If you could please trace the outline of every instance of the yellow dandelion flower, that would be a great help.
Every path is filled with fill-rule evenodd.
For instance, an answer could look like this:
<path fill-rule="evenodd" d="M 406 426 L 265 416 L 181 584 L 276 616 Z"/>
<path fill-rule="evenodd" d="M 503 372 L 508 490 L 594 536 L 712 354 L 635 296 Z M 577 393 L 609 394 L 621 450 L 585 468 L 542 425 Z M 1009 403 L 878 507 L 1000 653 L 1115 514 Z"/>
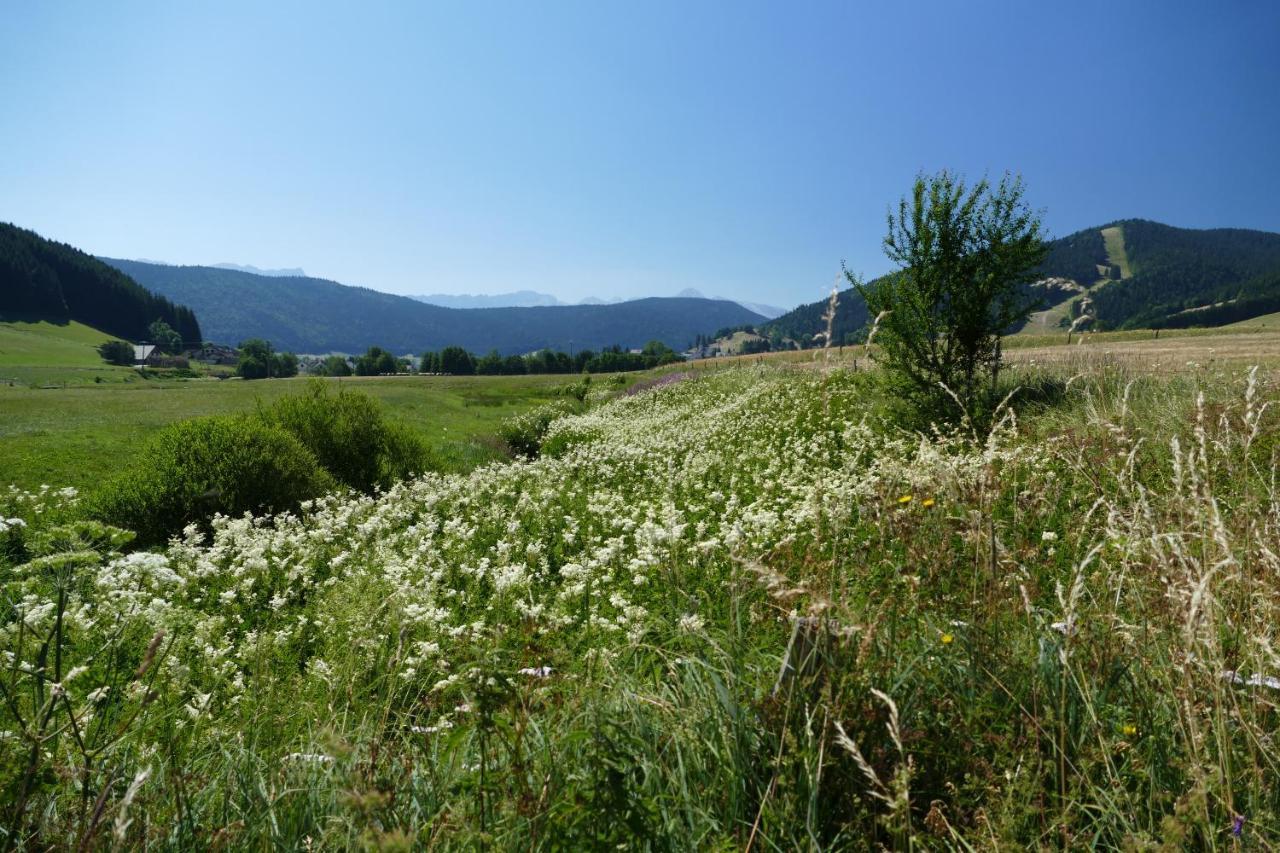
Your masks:
<path fill-rule="evenodd" d="M 1122 734 L 1127 737 L 1131 737 L 1137 734 L 1137 727 L 1132 724 L 1124 724 L 1122 727 Z"/>
<path fill-rule="evenodd" d="M 927 498 L 922 501 L 921 505 L 926 508 L 931 507 L 935 505 L 935 500 L 932 498 Z"/>
<path fill-rule="evenodd" d="M 950 645 L 954 640 L 954 636 L 949 633 L 945 633 L 941 635 L 941 643 L 944 645 Z"/>
<path fill-rule="evenodd" d="M 899 505 L 905 505 L 909 503 L 913 500 L 913 495 L 909 494 L 904 494 L 898 500 Z"/>

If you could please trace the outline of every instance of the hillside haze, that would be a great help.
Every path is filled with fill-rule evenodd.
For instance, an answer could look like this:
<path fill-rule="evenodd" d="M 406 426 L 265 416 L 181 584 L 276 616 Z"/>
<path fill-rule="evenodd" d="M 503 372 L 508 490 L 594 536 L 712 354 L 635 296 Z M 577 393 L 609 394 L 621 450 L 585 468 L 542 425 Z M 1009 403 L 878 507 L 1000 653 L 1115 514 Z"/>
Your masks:
<path fill-rule="evenodd" d="M 397 353 L 421 352 L 456 344 L 478 354 L 494 349 L 505 355 L 548 349 L 565 351 L 603 348 L 612 344 L 635 348 L 655 339 L 681 350 L 697 336 L 725 327 L 763 322 L 765 318 L 730 301 L 686 298 L 649 298 L 603 305 L 549 306 L 457 309 L 435 306 L 410 298 L 308 277 L 266 277 L 240 271 L 198 266 L 170 266 L 107 258 L 102 259 L 156 293 L 191 304 L 200 315 L 207 339 L 232 344 L 255 336 L 269 340 L 279 349 L 305 353 L 360 352 L 375 344 Z"/>

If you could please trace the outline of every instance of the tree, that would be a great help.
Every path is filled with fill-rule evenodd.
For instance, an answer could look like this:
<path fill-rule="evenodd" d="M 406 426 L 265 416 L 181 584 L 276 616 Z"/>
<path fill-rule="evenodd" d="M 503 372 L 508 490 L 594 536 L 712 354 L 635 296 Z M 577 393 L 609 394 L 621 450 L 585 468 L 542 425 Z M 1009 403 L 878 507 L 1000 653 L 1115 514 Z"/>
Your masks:
<path fill-rule="evenodd" d="M 497 375 L 503 372 L 504 359 L 496 349 L 492 349 L 488 353 L 477 360 L 475 366 L 475 372 L 479 375 Z"/>
<path fill-rule="evenodd" d="M 109 340 L 99 345 L 97 349 L 104 360 L 112 365 L 129 366 L 134 363 L 134 348 L 132 344 L 122 340 Z"/>
<path fill-rule="evenodd" d="M 1033 305 L 1023 289 L 1046 254 L 1040 217 L 1025 204 L 1022 178 L 1005 175 L 995 187 L 984 179 L 970 188 L 947 170 L 932 176 L 917 176 L 910 197 L 901 199 L 896 215 L 890 210 L 884 248 L 889 258 L 901 266 L 898 271 L 866 284 L 846 269 L 845 274 L 862 295 L 875 322 L 879 359 L 918 396 L 935 402 L 948 391 L 958 399 L 967 417 L 976 421 L 996 389 L 1001 358 L 1000 336 L 1028 317 Z"/>
<path fill-rule="evenodd" d="M 272 373 L 274 354 L 272 346 L 269 341 L 254 338 L 241 342 L 239 346 L 240 352 L 240 358 L 236 370 L 236 374 L 247 380 L 265 378 L 269 377 Z"/>
<path fill-rule="evenodd" d="M 295 353 L 288 352 L 274 354 L 271 363 L 270 375 L 279 378 L 284 378 L 297 376 L 298 372 L 298 358 Z"/>
<path fill-rule="evenodd" d="M 393 374 L 397 372 L 398 366 L 396 358 L 389 352 L 377 346 L 371 346 L 364 354 L 356 359 L 355 372 L 357 376 L 372 376 Z"/>
<path fill-rule="evenodd" d="M 475 373 L 475 362 L 471 355 L 464 348 L 457 346 L 450 346 L 444 348 L 440 353 L 440 371 L 445 374 L 460 375 L 471 375 Z"/>
<path fill-rule="evenodd" d="M 350 376 L 353 373 L 350 365 L 345 357 L 338 355 L 328 355 L 315 371 L 318 374 L 323 376 L 338 377 Z"/>
<path fill-rule="evenodd" d="M 152 341 L 161 352 L 172 354 L 177 354 L 182 350 L 183 342 L 181 335 L 162 319 L 158 318 L 149 325 L 148 334 Z"/>

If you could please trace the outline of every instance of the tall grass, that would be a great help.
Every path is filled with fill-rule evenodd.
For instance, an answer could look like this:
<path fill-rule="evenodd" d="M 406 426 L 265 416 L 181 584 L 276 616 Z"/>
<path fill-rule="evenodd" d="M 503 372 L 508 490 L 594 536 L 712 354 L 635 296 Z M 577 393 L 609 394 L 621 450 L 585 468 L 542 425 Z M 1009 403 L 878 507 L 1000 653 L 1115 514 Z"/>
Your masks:
<path fill-rule="evenodd" d="M 75 496 L 13 492 L 3 499 L 4 660 L 0 752 L 7 847 L 447 848 L 858 849 L 1078 847 L 1186 849 L 1280 844 L 1275 736 L 1280 686 L 1275 386 L 1259 373 L 1140 376 L 1112 366 L 1071 374 L 1020 373 L 1010 381 L 1054 391 L 1005 406 L 991 435 L 896 427 L 873 375 L 752 365 L 670 383 L 539 424 L 538 441 L 557 452 L 458 475 L 428 475 L 377 495 L 322 498 L 295 515 L 215 520 L 210 537 L 193 530 L 161 554 L 125 553 L 127 534 L 76 522 Z"/>

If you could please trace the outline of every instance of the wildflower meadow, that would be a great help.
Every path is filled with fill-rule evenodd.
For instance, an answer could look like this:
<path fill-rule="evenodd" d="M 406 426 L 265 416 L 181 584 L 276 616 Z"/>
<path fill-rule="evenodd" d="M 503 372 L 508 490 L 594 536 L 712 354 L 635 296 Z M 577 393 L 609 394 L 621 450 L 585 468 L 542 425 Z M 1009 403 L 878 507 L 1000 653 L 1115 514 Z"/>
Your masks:
<path fill-rule="evenodd" d="M 1073 372 L 1008 371 L 1037 395 L 1012 394 L 988 431 L 902 426 L 875 372 L 768 361 L 677 375 L 627 394 L 596 387 L 581 404 L 526 416 L 522 454 L 463 473 L 426 473 L 365 494 L 339 490 L 274 516 L 215 517 L 148 551 L 127 531 L 89 517 L 86 496 L 58 487 L 0 492 L 0 776 L 4 849 L 420 849 L 737 849 L 1270 848 L 1280 844 L 1277 730 L 1280 696 L 1280 507 L 1274 377 L 1256 369 L 1214 368 L 1155 375 L 1101 363 Z"/>

